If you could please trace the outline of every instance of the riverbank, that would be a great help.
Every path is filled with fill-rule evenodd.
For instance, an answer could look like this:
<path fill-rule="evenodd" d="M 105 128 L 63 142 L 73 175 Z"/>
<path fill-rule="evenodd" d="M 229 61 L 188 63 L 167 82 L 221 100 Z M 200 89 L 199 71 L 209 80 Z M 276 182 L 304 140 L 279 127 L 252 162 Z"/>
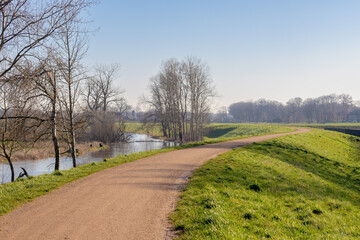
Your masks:
<path fill-rule="evenodd" d="M 38 141 L 32 147 L 32 144 L 28 144 L 28 146 L 24 148 L 14 152 L 12 156 L 13 162 L 19 161 L 30 160 L 38 160 L 46 158 L 53 157 L 54 153 L 53 146 L 51 141 Z M 90 142 L 77 143 L 76 147 L 77 151 L 75 155 L 80 156 L 89 152 L 99 151 L 100 150 L 107 149 L 109 146 L 96 141 Z M 60 150 L 61 156 L 70 156 L 70 152 L 67 152 L 69 147 L 64 144 L 60 144 Z M 0 163 L 7 163 L 7 160 L 3 158 L 0 158 Z"/>

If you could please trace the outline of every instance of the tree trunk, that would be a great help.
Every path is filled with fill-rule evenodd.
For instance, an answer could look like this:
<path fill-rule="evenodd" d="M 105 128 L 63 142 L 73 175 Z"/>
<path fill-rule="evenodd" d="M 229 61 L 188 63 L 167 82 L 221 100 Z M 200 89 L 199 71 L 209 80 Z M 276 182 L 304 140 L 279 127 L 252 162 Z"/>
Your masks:
<path fill-rule="evenodd" d="M 9 164 L 11 172 L 11 182 L 14 182 L 15 180 L 15 173 L 13 164 L 11 158 L 6 152 L 5 150 L 4 152 L 5 158 L 6 158 Z"/>
<path fill-rule="evenodd" d="M 11 172 L 11 182 L 14 182 L 15 180 L 15 173 L 13 164 L 10 158 L 7 159 L 10 166 Z"/>
<path fill-rule="evenodd" d="M 57 137 L 56 124 L 56 114 L 53 110 L 52 116 L 52 120 L 51 118 L 52 124 L 52 138 L 54 150 L 55 156 L 55 170 L 59 170 L 60 166 L 60 157 L 58 141 Z"/>
<path fill-rule="evenodd" d="M 70 134 L 70 144 L 71 148 L 70 150 L 73 163 L 73 167 L 75 167 L 77 166 L 76 157 L 75 138 L 75 134 L 74 121 L 73 117 L 74 115 L 73 110 L 72 91 L 71 84 L 72 80 L 71 79 L 71 74 L 69 70 L 68 75 L 69 79 L 68 80 L 69 101 L 69 124 L 70 130 L 69 128 Z M 70 70 L 70 67 L 69 68 Z"/>
<path fill-rule="evenodd" d="M 107 110 L 107 97 L 105 94 L 103 97 L 103 111 L 106 112 Z"/>
<path fill-rule="evenodd" d="M 56 112 L 57 94 L 57 89 L 55 76 L 54 75 L 53 84 L 53 90 L 52 109 L 51 117 L 52 133 L 52 138 L 54 150 L 55 158 L 55 171 L 60 169 L 60 157 L 59 146 L 57 136 L 57 131 Z"/>
<path fill-rule="evenodd" d="M 77 167 L 76 156 L 75 140 L 75 138 L 74 134 L 71 133 L 71 144 L 70 142 L 71 148 L 71 154 L 73 162 L 73 167 Z"/>

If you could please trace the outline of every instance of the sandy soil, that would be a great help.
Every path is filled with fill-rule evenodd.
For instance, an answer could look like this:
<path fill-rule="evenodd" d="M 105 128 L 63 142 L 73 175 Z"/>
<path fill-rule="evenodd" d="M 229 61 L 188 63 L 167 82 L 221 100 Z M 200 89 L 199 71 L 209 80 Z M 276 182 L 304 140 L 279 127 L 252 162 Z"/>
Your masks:
<path fill-rule="evenodd" d="M 156 155 L 102 171 L 66 185 L 50 193 L 20 207 L 10 213 L 0 217 L 0 239 L 80 239 L 125 239 L 129 240 L 152 239 L 172 239 L 172 233 L 168 218 L 175 206 L 179 191 L 184 185 L 188 176 L 189 176 L 206 161 L 224 152 L 253 143 L 270 139 L 285 135 L 301 133 L 311 131 L 306 129 L 298 129 L 296 132 L 261 136 L 179 150 Z"/>

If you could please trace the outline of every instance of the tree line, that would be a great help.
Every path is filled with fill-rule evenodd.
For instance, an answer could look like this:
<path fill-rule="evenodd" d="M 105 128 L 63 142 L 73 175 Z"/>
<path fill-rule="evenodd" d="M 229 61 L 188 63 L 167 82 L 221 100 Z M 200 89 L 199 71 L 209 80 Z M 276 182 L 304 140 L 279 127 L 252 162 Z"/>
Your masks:
<path fill-rule="evenodd" d="M 116 88 L 115 82 L 119 68 L 118 65 L 100 65 L 91 70 L 84 68 L 83 61 L 87 51 L 88 41 L 88 31 L 85 27 L 82 12 L 95 3 L 89 0 L 45 0 L 40 2 L 33 0 L 5 0 L 0 2 L 0 156 L 6 159 L 10 166 L 11 172 L 11 181 L 15 180 L 12 155 L 16 150 L 28 147 L 40 140 L 51 140 L 53 146 L 55 159 L 54 170 L 60 170 L 60 153 L 59 142 L 65 143 L 68 147 L 67 153 L 71 155 L 74 167 L 76 167 L 76 141 L 81 138 L 106 142 L 125 138 L 124 112 L 129 108 L 122 96 L 122 91 Z"/>
<path fill-rule="evenodd" d="M 304 100 L 298 97 L 290 99 L 285 105 L 277 101 L 262 99 L 254 101 L 245 101 L 234 103 L 229 106 L 229 114 L 233 117 L 232 121 L 239 122 L 263 122 L 286 123 L 325 123 L 348 122 L 360 122 L 360 106 L 354 102 L 352 97 L 347 94 L 341 94 L 339 95 L 333 94 L 312 98 L 308 98 Z"/>

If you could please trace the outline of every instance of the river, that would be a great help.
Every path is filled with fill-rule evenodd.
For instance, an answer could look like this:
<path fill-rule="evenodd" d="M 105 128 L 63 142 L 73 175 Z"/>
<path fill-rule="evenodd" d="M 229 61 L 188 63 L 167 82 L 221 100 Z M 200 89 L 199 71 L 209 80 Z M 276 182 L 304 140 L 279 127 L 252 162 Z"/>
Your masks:
<path fill-rule="evenodd" d="M 97 162 L 101 161 L 105 158 L 109 158 L 114 157 L 120 154 L 127 154 L 150 150 L 155 149 L 162 149 L 162 148 L 174 146 L 176 144 L 173 142 L 168 142 L 160 140 L 154 139 L 144 134 L 133 134 L 131 138 L 128 142 L 122 142 L 110 144 L 109 148 L 100 150 L 99 151 L 89 152 L 77 157 L 77 161 L 78 165 L 82 165 L 87 164 L 93 162 Z M 38 160 L 30 160 L 18 161 L 14 162 L 15 174 L 16 178 L 22 170 L 20 167 L 22 167 L 26 169 L 29 175 L 34 176 L 53 172 L 54 166 L 54 157 L 47 158 Z M 8 164 L 4 163 L 0 163 L 0 184 L 10 182 L 11 178 L 11 174 L 10 169 Z M 64 170 L 72 168 L 72 161 L 71 157 L 61 157 L 60 162 L 60 169 Z"/>

